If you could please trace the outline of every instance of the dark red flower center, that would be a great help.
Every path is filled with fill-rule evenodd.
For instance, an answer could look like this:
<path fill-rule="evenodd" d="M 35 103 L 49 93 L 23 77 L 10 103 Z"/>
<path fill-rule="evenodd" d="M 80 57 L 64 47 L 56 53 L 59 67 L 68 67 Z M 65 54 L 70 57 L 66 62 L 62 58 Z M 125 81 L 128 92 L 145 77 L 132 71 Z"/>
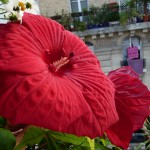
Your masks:
<path fill-rule="evenodd" d="M 47 58 L 47 62 L 46 60 L 47 64 L 48 62 L 49 68 L 52 72 L 57 73 L 58 71 L 61 72 L 60 70 L 63 70 L 64 73 L 64 69 L 66 70 L 67 68 L 67 70 L 72 66 L 70 62 L 70 57 L 71 59 L 74 55 L 74 53 L 72 52 L 70 52 L 69 56 L 66 56 L 63 51 L 58 54 L 57 55 L 53 53 L 48 50 L 46 50 L 46 55 L 48 56 Z"/>
<path fill-rule="evenodd" d="M 63 57 L 61 58 L 59 59 L 61 60 L 58 60 L 49 65 L 51 70 L 55 72 L 56 72 L 61 68 L 67 64 L 69 63 L 69 61 L 68 57 Z"/>

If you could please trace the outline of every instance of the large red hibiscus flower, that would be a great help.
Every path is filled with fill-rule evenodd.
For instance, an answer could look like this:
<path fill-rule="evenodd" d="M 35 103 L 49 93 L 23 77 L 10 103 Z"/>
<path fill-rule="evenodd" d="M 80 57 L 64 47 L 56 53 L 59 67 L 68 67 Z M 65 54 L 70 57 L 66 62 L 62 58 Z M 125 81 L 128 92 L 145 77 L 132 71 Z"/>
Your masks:
<path fill-rule="evenodd" d="M 0 115 L 6 117 L 13 124 L 31 124 L 59 131 L 76 134 L 77 135 L 82 136 L 86 135 L 92 138 L 103 135 L 104 131 L 118 120 L 118 115 L 115 107 L 114 96 L 115 90 L 113 84 L 107 76 L 101 71 L 99 63 L 97 59 L 84 43 L 76 36 L 74 34 L 67 31 L 60 25 L 54 21 L 41 16 L 28 14 L 26 13 L 23 18 L 23 22 L 21 25 L 16 23 L 11 23 L 3 25 L 0 25 Z"/>
<path fill-rule="evenodd" d="M 112 80 L 116 87 L 115 99 L 117 111 L 119 116 L 119 121 L 107 130 L 106 132 L 110 140 L 116 145 L 120 147 L 127 148 L 131 139 L 132 135 L 132 133 L 136 131 L 142 127 L 146 117 L 150 115 L 150 93 L 149 89 L 145 86 L 139 78 L 139 75 L 133 71 L 131 67 L 126 66 L 116 70 L 112 71 L 108 74 L 108 77 Z"/>
<path fill-rule="evenodd" d="M 101 136 L 106 132 L 111 141 L 118 146 L 125 148 L 128 146 L 133 132 L 142 126 L 145 118 L 150 114 L 149 110 L 150 98 L 149 91 L 145 85 L 141 82 L 131 68 L 126 67 L 113 71 L 107 77 L 102 71 L 98 59 L 80 39 L 72 33 L 66 30 L 60 25 L 54 21 L 38 15 L 33 15 L 26 13 L 23 17 L 23 22 L 21 25 L 17 23 L 9 23 L 4 25 L 0 25 L 0 115 L 5 117 L 13 124 L 30 124 L 42 127 L 63 132 L 75 134 L 79 136 L 88 136 L 92 138 Z"/>

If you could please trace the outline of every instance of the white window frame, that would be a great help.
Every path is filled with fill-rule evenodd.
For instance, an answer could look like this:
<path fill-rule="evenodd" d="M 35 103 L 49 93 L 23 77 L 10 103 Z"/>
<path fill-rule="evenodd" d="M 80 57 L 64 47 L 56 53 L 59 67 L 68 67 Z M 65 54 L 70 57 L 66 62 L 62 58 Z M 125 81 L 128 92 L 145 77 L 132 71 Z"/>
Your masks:
<path fill-rule="evenodd" d="M 87 7 L 89 3 L 88 4 L 88 0 L 75 0 L 72 2 L 77 2 L 78 6 L 79 13 L 80 12 L 82 12 L 81 5 L 81 1 L 87 1 Z M 70 0 L 70 6 L 71 8 L 71 3 L 72 3 Z M 72 12 L 72 7 L 71 10 Z"/>

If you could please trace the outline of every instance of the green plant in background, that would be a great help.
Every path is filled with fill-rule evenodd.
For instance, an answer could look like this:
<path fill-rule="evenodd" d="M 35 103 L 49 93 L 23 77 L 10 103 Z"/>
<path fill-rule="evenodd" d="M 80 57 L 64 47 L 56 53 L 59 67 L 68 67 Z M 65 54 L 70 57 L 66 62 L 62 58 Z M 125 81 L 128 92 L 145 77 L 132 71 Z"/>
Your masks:
<path fill-rule="evenodd" d="M 128 0 L 125 2 L 125 6 L 120 6 L 116 3 L 113 3 L 113 5 L 104 3 L 101 7 L 99 7 L 92 5 L 90 6 L 89 10 L 85 8 L 81 11 L 83 12 L 74 13 L 70 14 L 62 10 L 62 18 L 59 22 L 68 30 L 72 25 L 74 29 L 70 31 L 75 31 L 75 30 L 79 31 L 83 31 L 86 30 L 85 25 L 88 27 L 91 26 L 92 28 L 103 26 L 108 26 L 110 25 L 106 23 L 110 23 L 116 25 L 116 24 L 119 25 L 119 20 L 120 22 L 120 24 L 123 25 L 130 23 L 136 23 L 137 19 L 141 21 L 143 20 L 143 13 L 140 12 L 143 10 L 138 7 L 142 7 L 144 11 L 144 13 L 148 13 L 148 9 L 145 8 L 148 6 L 148 2 L 150 2 L 150 0 L 143 0 L 145 1 L 139 0 Z"/>
<path fill-rule="evenodd" d="M 87 8 L 83 8 L 82 11 L 83 15 L 88 15 L 89 12 Z"/>
<path fill-rule="evenodd" d="M 6 125 L 7 127 L 7 122 L 5 118 L 1 117 L 0 118 L 0 150 L 13 150 L 13 149 L 15 146 L 16 142 L 16 138 L 15 137 L 9 129 L 7 129 Z"/>
<path fill-rule="evenodd" d="M 66 12 L 63 10 L 62 9 L 61 15 L 61 19 L 59 21 L 60 24 L 63 25 L 66 30 L 69 30 L 71 25 L 71 19 L 72 21 L 71 16 L 68 12 Z"/>
<path fill-rule="evenodd" d="M 127 2 L 126 0 L 126 5 L 129 9 L 130 12 L 129 12 L 131 15 L 132 16 L 136 15 L 136 16 L 140 18 L 144 16 L 148 16 L 149 15 L 149 11 L 148 6 L 150 2 L 150 0 L 128 0 Z M 128 12 L 127 10 L 126 13 L 128 13 Z"/>
<path fill-rule="evenodd" d="M 99 7 L 97 7 L 93 5 L 91 5 L 89 9 L 90 13 L 89 16 L 89 20 L 88 24 L 93 25 L 97 25 L 98 23 L 98 19 Z"/>
<path fill-rule="evenodd" d="M 28 129 L 25 133 L 20 143 L 13 149 L 15 150 L 19 150 L 27 146 L 31 148 L 30 149 L 36 146 L 38 149 L 45 150 L 96 150 L 94 149 L 101 150 L 109 150 L 112 149 L 107 147 L 108 143 L 105 146 L 101 141 L 101 139 L 96 139 L 91 140 L 90 138 L 86 137 L 78 137 L 74 135 L 51 131 L 46 129 L 43 129 L 36 127 L 33 126 L 29 128 Z M 103 139 L 105 143 L 105 139 Z"/>
<path fill-rule="evenodd" d="M 140 150 L 142 146 L 145 146 L 145 150 L 149 150 L 150 148 L 150 116 L 149 116 L 144 123 L 143 130 L 145 134 L 144 134 L 147 138 L 145 139 L 148 139 L 144 142 L 140 144 L 139 145 L 136 149 L 136 150 Z"/>
<path fill-rule="evenodd" d="M 111 10 L 108 16 L 109 23 L 110 22 L 117 21 L 121 18 L 120 17 L 118 12 L 111 12 Z"/>
<path fill-rule="evenodd" d="M 125 4 L 125 9 L 120 12 L 120 22 L 123 26 L 124 25 L 130 22 L 130 23 L 134 22 L 134 20 L 138 15 L 138 11 L 136 7 L 136 4 L 134 0 L 127 0 Z"/>
<path fill-rule="evenodd" d="M 131 0 L 129 0 L 128 2 L 127 0 L 127 4 L 128 14 L 129 20 L 133 21 L 132 20 L 132 19 L 138 16 L 138 11 L 136 7 L 136 3 Z"/>
<path fill-rule="evenodd" d="M 120 14 L 120 20 L 119 20 L 121 25 L 123 25 L 127 24 L 128 20 L 128 14 L 125 12 L 120 12 L 119 16 Z"/>
<path fill-rule="evenodd" d="M 85 22 L 78 21 L 74 21 L 74 26 L 77 32 L 78 31 L 82 31 L 86 30 L 87 26 Z"/>
<path fill-rule="evenodd" d="M 105 23 L 109 21 L 109 10 L 107 4 L 104 3 L 99 10 L 98 15 L 98 16 L 99 23 L 103 22 L 101 23 Z"/>
<path fill-rule="evenodd" d="M 10 1 L 8 0 L 0 0 L 1 4 L 0 5 L 2 4 L 6 4 Z"/>
<path fill-rule="evenodd" d="M 109 21 L 109 17 L 110 11 L 107 5 L 108 4 L 104 4 L 100 7 L 92 6 L 90 8 L 90 16 L 89 20 L 90 20 L 89 24 L 96 25 L 98 25 L 106 23 Z"/>
<path fill-rule="evenodd" d="M 23 148 L 27 150 L 76 150 L 115 150 L 122 150 L 110 143 L 109 139 L 105 136 L 101 138 L 89 139 L 91 138 L 85 137 L 78 137 L 74 135 L 53 131 L 46 129 L 33 126 L 28 126 L 18 132 L 11 132 L 12 128 L 13 127 L 8 126 L 7 121 L 7 120 L 1 117 L 0 118 L 0 150 L 22 150 Z"/>
<path fill-rule="evenodd" d="M 109 14 L 108 12 L 108 18 L 109 22 L 118 21 L 119 21 L 119 7 L 118 3 L 114 3 L 113 5 L 109 4 L 108 5 L 108 10 Z"/>

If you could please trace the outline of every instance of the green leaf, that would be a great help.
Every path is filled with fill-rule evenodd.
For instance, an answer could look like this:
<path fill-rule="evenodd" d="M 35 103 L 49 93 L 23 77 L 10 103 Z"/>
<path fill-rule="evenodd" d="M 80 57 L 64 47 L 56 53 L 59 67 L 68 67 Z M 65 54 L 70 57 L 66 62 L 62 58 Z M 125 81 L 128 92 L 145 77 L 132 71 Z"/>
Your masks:
<path fill-rule="evenodd" d="M 150 141 L 150 139 L 148 140 L 147 140 L 144 142 L 139 144 L 138 148 L 137 146 L 135 150 L 140 150 L 143 145 L 147 145 Z"/>
<path fill-rule="evenodd" d="M 109 148 L 101 144 L 97 144 L 96 142 L 95 146 L 95 150 L 112 150 L 112 148 Z"/>
<path fill-rule="evenodd" d="M 35 144 L 38 144 L 42 139 L 45 135 L 45 131 L 43 129 L 36 127 L 30 127 L 25 133 L 23 138 L 21 142 L 20 141 L 19 145 L 16 146 L 14 150 L 19 150 L 24 147 L 28 145 L 29 146 L 31 146 Z"/>
<path fill-rule="evenodd" d="M 51 134 L 47 134 L 46 138 L 47 140 L 47 142 L 48 150 L 59 150 L 60 149 L 58 145 L 56 144 L 54 140 L 50 135 Z"/>
<path fill-rule="evenodd" d="M 52 132 L 48 132 L 52 135 L 51 136 L 58 140 L 60 140 L 67 143 L 71 143 L 75 145 L 77 145 L 89 147 L 89 142 L 88 142 L 86 137 L 78 137 L 74 135 L 70 134 L 67 134 L 59 132 L 55 132 L 51 131 Z"/>
<path fill-rule="evenodd" d="M 10 131 L 6 129 L 0 128 L 0 150 L 12 150 L 14 147 L 16 143 L 16 140 L 14 136 Z"/>
<path fill-rule="evenodd" d="M 9 1 L 10 0 L 0 0 L 3 4 L 7 4 Z"/>
<path fill-rule="evenodd" d="M 0 118 L 0 128 L 6 127 L 4 126 L 7 124 L 7 120 L 5 118 L 1 117 Z"/>
<path fill-rule="evenodd" d="M 87 137 L 87 140 L 89 143 L 91 150 L 94 150 L 95 148 L 95 143 L 94 139 L 89 139 L 91 138 Z"/>
<path fill-rule="evenodd" d="M 114 147 L 110 142 L 108 139 L 108 138 L 105 137 L 104 139 L 104 137 L 100 138 L 99 137 L 95 139 L 95 150 L 110 150 L 115 149 L 112 147 Z M 115 148 L 116 148 L 116 147 L 115 146 Z"/>

